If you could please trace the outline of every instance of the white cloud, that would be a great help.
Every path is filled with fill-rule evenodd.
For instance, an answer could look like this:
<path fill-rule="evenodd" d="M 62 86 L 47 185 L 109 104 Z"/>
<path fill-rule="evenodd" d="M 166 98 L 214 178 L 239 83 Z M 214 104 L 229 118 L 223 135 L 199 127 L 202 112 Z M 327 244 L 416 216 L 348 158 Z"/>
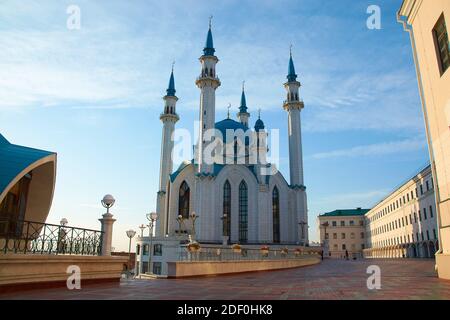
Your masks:
<path fill-rule="evenodd" d="M 351 157 L 378 156 L 387 155 L 397 153 L 411 152 L 412 151 L 420 150 L 426 147 L 426 143 L 425 139 L 421 138 L 417 138 L 413 139 L 408 139 L 397 141 L 385 142 L 381 143 L 357 146 L 349 148 L 330 151 L 313 154 L 311 157 L 315 159 L 325 159 L 332 158 Z"/>

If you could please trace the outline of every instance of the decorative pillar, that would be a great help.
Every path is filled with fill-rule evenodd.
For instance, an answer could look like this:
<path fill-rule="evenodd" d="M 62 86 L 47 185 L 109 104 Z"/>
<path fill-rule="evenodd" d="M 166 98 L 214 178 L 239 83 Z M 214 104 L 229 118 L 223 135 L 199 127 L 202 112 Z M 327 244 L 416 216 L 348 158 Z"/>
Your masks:
<path fill-rule="evenodd" d="M 106 213 L 101 216 L 104 217 L 98 220 L 101 222 L 102 240 L 102 244 L 101 255 L 104 256 L 111 256 L 112 238 L 113 224 L 116 220 L 117 219 L 113 219 L 113 215 L 109 213 Z"/>

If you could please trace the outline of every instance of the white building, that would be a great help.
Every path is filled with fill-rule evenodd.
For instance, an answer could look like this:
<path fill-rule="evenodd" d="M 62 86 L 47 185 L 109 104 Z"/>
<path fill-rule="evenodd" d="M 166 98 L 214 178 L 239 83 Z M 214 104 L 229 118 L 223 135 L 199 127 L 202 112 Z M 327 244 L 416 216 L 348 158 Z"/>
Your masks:
<path fill-rule="evenodd" d="M 434 190 L 434 185 L 430 166 L 428 166 L 398 188 L 379 203 L 366 214 L 367 249 L 364 250 L 364 256 L 368 258 L 399 258 L 406 257 L 410 258 L 421 257 L 434 257 L 434 253 L 437 251 L 438 243 L 436 212 L 436 204 Z"/>
<path fill-rule="evenodd" d="M 284 84 L 287 94 L 286 99 L 280 103 L 287 114 L 286 118 L 288 127 L 290 178 L 289 183 L 275 167 L 266 161 L 268 146 L 266 142 L 267 133 L 263 122 L 259 116 L 254 125 L 254 130 L 250 129 L 250 114 L 243 85 L 240 105 L 236 120 L 228 118 L 215 122 L 215 93 L 221 84 L 216 72 L 216 65 L 219 61 L 215 54 L 210 24 L 203 54 L 199 59 L 201 64 L 200 74 L 195 83 L 200 90 L 199 115 L 199 140 L 194 148 L 194 159 L 185 159 L 174 172 L 172 154 L 174 145 L 173 136 L 175 125 L 179 118 L 176 108 L 177 100 L 173 70 L 170 76 L 163 112 L 160 117 L 163 124 L 159 189 L 157 196 L 157 211 L 159 218 L 156 225 L 156 237 L 139 237 L 137 243 L 137 273 L 141 274 L 150 271 L 156 274 L 167 274 L 167 262 L 178 260 L 189 235 L 203 246 L 239 244 L 255 247 L 259 245 L 284 246 L 291 244 L 304 245 L 308 243 L 308 228 L 307 205 L 303 174 L 300 114 L 305 105 L 299 98 L 300 81 L 298 82 L 291 53 L 289 61 L 287 80 Z M 212 129 L 215 137 L 209 137 Z"/>
<path fill-rule="evenodd" d="M 160 116 L 163 126 L 160 175 L 160 180 L 157 203 L 157 212 L 159 216 L 157 236 L 172 236 L 181 232 L 192 234 L 194 230 L 191 216 L 194 212 L 197 218 L 195 224 L 195 237 L 197 241 L 205 243 L 221 243 L 228 237 L 231 243 L 295 243 L 308 241 L 307 231 L 302 234 L 299 222 L 307 222 L 307 207 L 303 173 L 300 113 L 304 106 L 303 102 L 299 99 L 299 89 L 301 85 L 297 80 L 291 54 L 289 62 L 288 80 L 284 85 L 287 91 L 287 99 L 281 104 L 287 113 L 287 124 L 289 131 L 290 182 L 288 183 L 281 173 L 267 174 L 272 168 L 266 161 L 267 148 L 265 127 L 261 118 L 255 122 L 254 131 L 250 129 L 250 114 L 247 107 L 245 92 L 242 87 L 241 102 L 236 121 L 229 117 L 217 122 L 215 118 L 215 93 L 221 84 L 216 72 L 216 65 L 219 61 L 214 52 L 211 26 L 208 31 L 206 45 L 200 58 L 201 68 L 200 74 L 195 83 L 200 90 L 199 115 L 199 136 L 203 137 L 195 147 L 195 159 L 186 159 L 174 172 L 171 155 L 173 148 L 172 135 L 179 117 L 176 111 L 177 100 L 173 70 L 170 79 L 165 100 L 164 112 Z M 214 150 L 214 159 L 208 163 L 208 150 Z M 214 139 L 208 137 L 209 129 L 216 129 Z M 218 152 L 229 147 L 225 153 Z"/>

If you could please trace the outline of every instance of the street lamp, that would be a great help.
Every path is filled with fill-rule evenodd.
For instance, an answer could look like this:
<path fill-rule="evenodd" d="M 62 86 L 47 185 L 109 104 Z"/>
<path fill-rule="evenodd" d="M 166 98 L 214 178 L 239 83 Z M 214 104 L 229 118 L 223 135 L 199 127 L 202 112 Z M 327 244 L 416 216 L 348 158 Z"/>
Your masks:
<path fill-rule="evenodd" d="M 301 228 L 301 232 L 302 246 L 305 246 L 304 228 L 305 224 L 306 225 L 308 224 L 304 221 L 301 221 L 297 224 L 299 224 Z"/>
<path fill-rule="evenodd" d="M 192 234 L 194 238 L 196 233 L 195 230 L 195 222 L 198 217 L 199 219 L 199 216 L 193 211 L 190 216 L 190 217 L 192 220 Z"/>
<path fill-rule="evenodd" d="M 126 234 L 129 238 L 130 239 L 129 244 L 129 255 L 131 252 L 131 241 L 134 236 L 135 236 L 136 232 L 136 231 L 129 229 L 131 230 L 126 231 Z"/>
<path fill-rule="evenodd" d="M 127 231 L 126 230 L 126 234 L 129 238 L 129 268 L 131 265 L 131 241 L 134 236 L 135 236 L 136 233 L 137 232 L 131 229 Z"/>
<path fill-rule="evenodd" d="M 143 233 L 147 226 L 143 224 L 142 223 L 139 227 L 141 230 L 141 237 L 143 237 Z"/>
<path fill-rule="evenodd" d="M 178 215 L 178 217 L 176 219 L 179 225 L 178 233 L 181 234 L 181 230 L 182 232 L 181 228 L 183 221 L 183 217 L 182 215 Z"/>
<path fill-rule="evenodd" d="M 146 214 L 146 217 L 149 221 L 149 227 L 150 245 L 149 251 L 148 268 L 148 272 L 146 273 L 153 273 L 151 272 L 150 272 L 152 252 L 152 244 L 153 234 L 153 230 L 155 223 L 158 218 L 158 214 L 155 212 L 151 212 L 153 213 Z"/>
<path fill-rule="evenodd" d="M 108 194 L 106 195 L 105 195 L 101 201 L 102 206 L 106 208 L 107 210 L 107 214 L 109 214 L 109 209 L 114 205 L 115 201 L 114 197 L 112 195 Z"/>

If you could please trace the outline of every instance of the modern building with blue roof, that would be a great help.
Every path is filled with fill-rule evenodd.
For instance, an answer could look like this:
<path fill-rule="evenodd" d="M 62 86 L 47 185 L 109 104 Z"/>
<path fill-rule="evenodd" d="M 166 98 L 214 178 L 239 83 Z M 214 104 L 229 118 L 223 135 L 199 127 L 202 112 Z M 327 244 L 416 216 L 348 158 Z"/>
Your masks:
<path fill-rule="evenodd" d="M 56 174 L 56 163 L 57 157 L 56 153 L 17 145 L 11 143 L 0 133 L 0 221 L 11 220 L 23 220 L 39 222 L 45 222 L 51 206 L 54 191 Z"/>

